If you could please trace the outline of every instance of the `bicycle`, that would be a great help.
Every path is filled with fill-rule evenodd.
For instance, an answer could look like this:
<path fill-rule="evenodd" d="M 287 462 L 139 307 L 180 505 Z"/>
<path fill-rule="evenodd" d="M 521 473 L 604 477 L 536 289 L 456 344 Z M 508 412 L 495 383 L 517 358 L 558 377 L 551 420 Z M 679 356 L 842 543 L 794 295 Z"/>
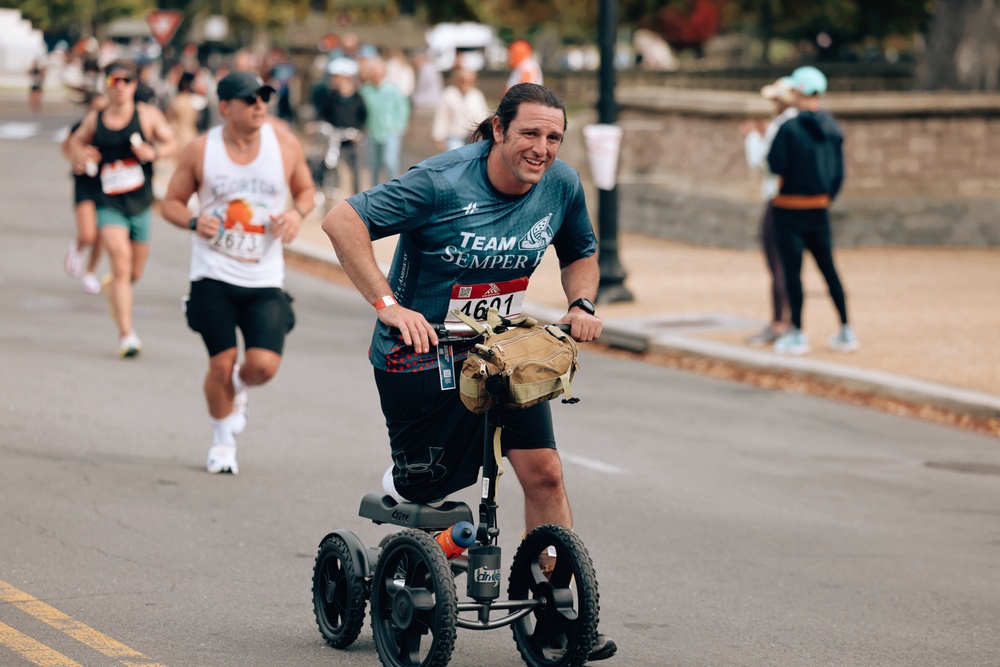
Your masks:
<path fill-rule="evenodd" d="M 482 415 L 486 425 L 483 447 L 482 493 L 475 542 L 464 555 L 449 560 L 432 535 L 464 520 L 474 524 L 472 511 L 465 502 L 446 501 L 438 506 L 409 502 L 398 503 L 390 496 L 372 492 L 363 496 L 358 515 L 379 524 L 390 524 L 404 528 L 383 538 L 377 548 L 367 548 L 353 532 L 345 529 L 334 530 L 321 540 L 314 565 L 312 592 L 317 625 L 328 646 L 346 650 L 359 636 L 364 624 L 366 604 L 370 603 L 373 638 L 380 661 L 386 667 L 441 667 L 450 661 L 458 629 L 487 630 L 510 626 L 521 658 L 531 667 L 578 667 L 586 663 L 595 642 L 599 612 L 598 584 L 592 562 L 581 539 L 564 526 L 549 524 L 535 528 L 522 539 L 511 564 L 507 600 L 500 600 L 501 558 L 497 520 L 497 482 L 502 470 L 493 438 L 503 408 L 498 405 Z M 477 338 L 466 325 L 436 324 L 439 344 L 467 343 Z M 459 601 L 455 579 L 465 574 L 467 601 Z M 493 610 L 506 613 L 494 619 Z M 559 326 L 568 333 L 568 324 Z"/>
<path fill-rule="evenodd" d="M 364 137 L 357 128 L 339 128 L 325 121 L 317 120 L 304 124 L 303 129 L 305 134 L 306 158 L 316 189 L 315 203 L 317 207 L 325 207 L 342 198 L 341 187 L 340 161 L 343 142 L 354 142 L 359 145 Z M 357 189 L 358 185 L 355 181 L 352 186 Z"/>

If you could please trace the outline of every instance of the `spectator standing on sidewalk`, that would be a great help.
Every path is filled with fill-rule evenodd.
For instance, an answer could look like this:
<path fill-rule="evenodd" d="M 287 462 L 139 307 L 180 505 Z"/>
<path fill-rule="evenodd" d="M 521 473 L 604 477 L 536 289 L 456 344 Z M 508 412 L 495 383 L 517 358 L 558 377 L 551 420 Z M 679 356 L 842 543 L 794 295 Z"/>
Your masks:
<path fill-rule="evenodd" d="M 177 142 L 169 123 L 158 107 L 133 101 L 138 74 L 132 61 L 115 60 L 105 68 L 105 86 L 109 104 L 101 111 L 90 111 L 69 140 L 68 150 L 75 174 L 87 173 L 88 163 L 96 165 L 101 187 L 100 200 L 96 208 L 100 240 L 108 254 L 112 272 L 101 281 L 108 297 L 110 310 L 119 332 L 119 356 L 134 357 L 141 351 L 141 343 L 133 327 L 133 284 L 141 278 L 148 257 L 151 226 L 153 163 L 156 159 L 173 157 L 177 150 Z"/>
<path fill-rule="evenodd" d="M 466 144 L 472 133 L 484 119 L 490 115 L 490 109 L 481 90 L 476 86 L 477 74 L 473 71 L 458 69 L 452 74 L 452 84 L 445 88 L 434 116 L 432 127 L 432 136 L 439 151 L 456 149 Z"/>
<path fill-rule="evenodd" d="M 771 291 L 772 313 L 771 323 L 759 333 L 749 337 L 746 342 L 751 345 L 771 345 L 788 329 L 789 313 L 784 274 L 774 234 L 773 211 L 771 201 L 778 193 L 780 183 L 778 177 L 771 173 L 767 163 L 767 157 L 771 144 L 778 129 L 787 120 L 797 115 L 798 109 L 794 106 L 795 98 L 791 84 L 783 78 L 761 88 L 761 96 L 773 103 L 774 118 L 766 126 L 760 121 L 746 121 L 739 126 L 744 136 L 744 150 L 748 165 L 762 175 L 761 192 L 764 203 L 760 225 L 760 239 L 771 278 Z"/>
<path fill-rule="evenodd" d="M 208 370 L 203 385 L 213 432 L 206 464 L 209 473 L 238 472 L 235 437 L 246 429 L 248 386 L 260 386 L 274 377 L 280 365 L 285 337 L 296 323 L 290 297 L 284 290 L 284 244 L 295 240 L 303 219 L 314 206 L 314 187 L 301 144 L 285 123 L 268 117 L 268 102 L 275 91 L 253 72 L 235 71 L 220 79 L 217 90 L 223 123 L 194 139 L 182 152 L 163 203 L 163 218 L 192 233 L 191 284 L 185 311 L 189 328 L 201 334 L 209 356 Z M 237 327 L 241 332 L 245 347 L 243 364 L 238 363 Z M 187 202 L 197 192 L 200 210 L 193 218 Z"/>
<path fill-rule="evenodd" d="M 384 61 L 377 57 L 368 59 L 362 73 L 365 81 L 360 90 L 360 94 L 365 103 L 367 114 L 366 129 L 369 165 L 371 169 L 373 186 L 395 178 L 400 174 L 400 159 L 402 139 L 409 122 L 410 106 L 408 100 L 395 84 L 387 80 Z M 380 177 L 384 170 L 386 176 L 384 180 Z"/>
<path fill-rule="evenodd" d="M 791 328 L 775 342 L 775 351 L 785 354 L 800 355 L 809 352 L 808 338 L 802 330 L 803 291 L 801 277 L 803 249 L 808 249 L 822 274 L 840 318 L 841 328 L 828 342 L 832 350 L 848 352 L 858 349 L 859 343 L 848 319 L 845 293 L 833 260 L 829 207 L 841 189 L 844 176 L 842 151 L 843 135 L 832 114 L 820 108 L 819 98 L 827 89 L 827 78 L 816 67 L 806 66 L 795 69 L 790 78 L 800 113 L 778 129 L 768 154 L 768 164 L 772 172 L 782 178 L 779 194 L 772 200 L 776 241 L 782 262 L 790 308 Z"/>
<path fill-rule="evenodd" d="M 46 75 L 46 59 L 42 56 L 38 56 L 33 61 L 28 73 L 30 77 L 29 106 L 31 113 L 36 115 L 40 113 L 44 86 Z"/>

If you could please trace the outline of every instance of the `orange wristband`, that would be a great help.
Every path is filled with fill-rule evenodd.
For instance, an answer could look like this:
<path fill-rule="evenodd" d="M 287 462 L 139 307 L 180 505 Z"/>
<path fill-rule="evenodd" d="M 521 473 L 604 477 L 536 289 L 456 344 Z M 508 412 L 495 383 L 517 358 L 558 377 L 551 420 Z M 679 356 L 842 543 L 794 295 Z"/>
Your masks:
<path fill-rule="evenodd" d="M 397 305 L 397 303 L 391 295 L 387 295 L 379 298 L 374 301 L 373 304 L 377 312 L 385 308 L 393 305 Z"/>

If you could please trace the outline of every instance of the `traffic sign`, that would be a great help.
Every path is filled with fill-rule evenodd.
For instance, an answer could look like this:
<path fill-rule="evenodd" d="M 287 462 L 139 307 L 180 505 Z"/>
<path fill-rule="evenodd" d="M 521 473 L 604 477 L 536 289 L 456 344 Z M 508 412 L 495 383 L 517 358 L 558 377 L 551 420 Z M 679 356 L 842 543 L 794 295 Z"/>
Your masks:
<path fill-rule="evenodd" d="M 170 42 L 183 19 L 183 12 L 175 10 L 154 10 L 145 18 L 154 37 L 161 46 L 164 46 Z"/>

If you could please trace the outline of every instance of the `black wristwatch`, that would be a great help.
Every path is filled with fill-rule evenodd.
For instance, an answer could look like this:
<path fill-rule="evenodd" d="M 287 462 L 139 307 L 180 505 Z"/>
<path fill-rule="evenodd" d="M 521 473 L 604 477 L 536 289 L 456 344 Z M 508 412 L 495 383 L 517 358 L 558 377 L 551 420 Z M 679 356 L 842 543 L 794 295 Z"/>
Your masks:
<path fill-rule="evenodd" d="M 576 307 L 578 307 L 590 315 L 595 315 L 595 306 L 589 299 L 582 297 L 577 299 L 569 305 L 569 309 Z"/>

